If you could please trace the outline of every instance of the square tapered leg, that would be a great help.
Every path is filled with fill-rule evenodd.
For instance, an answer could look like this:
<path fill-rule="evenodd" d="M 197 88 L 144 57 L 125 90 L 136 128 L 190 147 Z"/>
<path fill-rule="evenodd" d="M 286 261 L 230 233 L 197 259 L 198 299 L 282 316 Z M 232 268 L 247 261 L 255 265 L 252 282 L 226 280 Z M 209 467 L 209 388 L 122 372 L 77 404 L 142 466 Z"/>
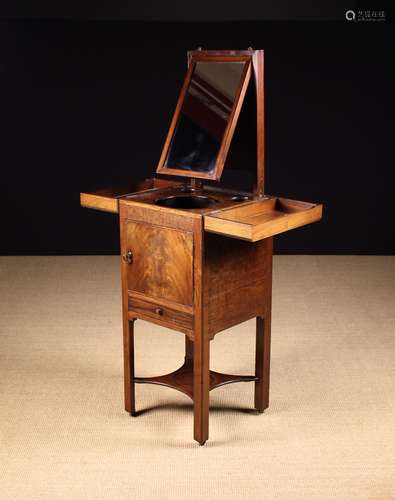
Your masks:
<path fill-rule="evenodd" d="M 208 336 L 203 334 L 203 332 L 195 332 L 195 339 L 193 343 L 193 389 L 194 411 L 194 438 L 200 445 L 204 445 L 208 438 L 209 430 L 209 399 L 210 383 L 209 360 L 209 341 Z"/>
<path fill-rule="evenodd" d="M 271 322 L 270 311 L 265 317 L 261 316 L 256 318 L 256 353 L 255 374 L 258 379 L 255 383 L 255 403 L 254 405 L 257 411 L 262 412 L 269 406 L 269 395 L 270 373 L 270 355 L 271 333 Z"/>
<path fill-rule="evenodd" d="M 124 392 L 125 410 L 129 412 L 132 416 L 136 416 L 135 403 L 135 394 L 134 371 L 134 324 L 135 320 L 128 321 L 124 321 L 123 342 L 124 368 Z"/>

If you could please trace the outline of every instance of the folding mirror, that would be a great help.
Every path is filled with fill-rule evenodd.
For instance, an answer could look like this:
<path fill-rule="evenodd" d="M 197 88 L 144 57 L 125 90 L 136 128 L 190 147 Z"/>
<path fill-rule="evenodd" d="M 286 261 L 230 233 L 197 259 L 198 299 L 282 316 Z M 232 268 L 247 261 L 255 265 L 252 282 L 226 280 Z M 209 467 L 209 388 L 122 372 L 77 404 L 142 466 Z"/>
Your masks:
<path fill-rule="evenodd" d="M 178 101 L 158 167 L 157 172 L 163 174 L 220 180 L 227 154 L 251 74 L 250 64 L 251 56 L 211 56 L 195 54 L 191 58 L 189 67 Z"/>

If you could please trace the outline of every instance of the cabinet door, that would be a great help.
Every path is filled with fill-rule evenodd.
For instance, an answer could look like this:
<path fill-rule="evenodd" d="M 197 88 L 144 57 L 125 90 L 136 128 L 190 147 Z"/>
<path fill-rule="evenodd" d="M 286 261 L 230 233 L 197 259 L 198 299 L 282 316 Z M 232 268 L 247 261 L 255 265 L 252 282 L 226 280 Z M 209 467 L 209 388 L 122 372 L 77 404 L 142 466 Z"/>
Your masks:
<path fill-rule="evenodd" d="M 126 245 L 125 252 L 131 251 L 130 263 L 127 267 L 127 283 L 129 291 L 137 292 L 151 298 L 166 299 L 173 302 L 186 305 L 192 305 L 193 297 L 193 238 L 191 233 L 175 229 L 127 220 L 124 228 L 126 235 L 124 241 Z"/>

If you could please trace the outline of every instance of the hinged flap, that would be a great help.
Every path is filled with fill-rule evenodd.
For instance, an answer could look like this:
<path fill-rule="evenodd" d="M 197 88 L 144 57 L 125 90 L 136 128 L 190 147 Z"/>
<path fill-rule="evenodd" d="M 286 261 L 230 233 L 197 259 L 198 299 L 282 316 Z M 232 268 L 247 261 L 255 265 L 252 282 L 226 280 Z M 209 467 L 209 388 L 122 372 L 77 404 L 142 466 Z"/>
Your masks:
<path fill-rule="evenodd" d="M 275 197 L 269 197 L 266 199 L 247 203 L 242 206 L 226 209 L 204 216 L 204 223 L 206 231 L 254 242 L 320 220 L 322 216 L 322 205 Z"/>

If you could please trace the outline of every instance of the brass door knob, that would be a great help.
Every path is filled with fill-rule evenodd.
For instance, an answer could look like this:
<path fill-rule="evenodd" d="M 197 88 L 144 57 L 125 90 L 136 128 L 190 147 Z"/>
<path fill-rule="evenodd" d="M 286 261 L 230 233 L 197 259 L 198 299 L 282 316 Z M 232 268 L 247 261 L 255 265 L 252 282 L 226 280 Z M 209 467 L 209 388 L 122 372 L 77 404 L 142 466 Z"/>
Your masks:
<path fill-rule="evenodd" d="M 130 249 L 122 256 L 123 260 L 129 264 L 131 264 L 133 260 L 133 253 Z"/>

